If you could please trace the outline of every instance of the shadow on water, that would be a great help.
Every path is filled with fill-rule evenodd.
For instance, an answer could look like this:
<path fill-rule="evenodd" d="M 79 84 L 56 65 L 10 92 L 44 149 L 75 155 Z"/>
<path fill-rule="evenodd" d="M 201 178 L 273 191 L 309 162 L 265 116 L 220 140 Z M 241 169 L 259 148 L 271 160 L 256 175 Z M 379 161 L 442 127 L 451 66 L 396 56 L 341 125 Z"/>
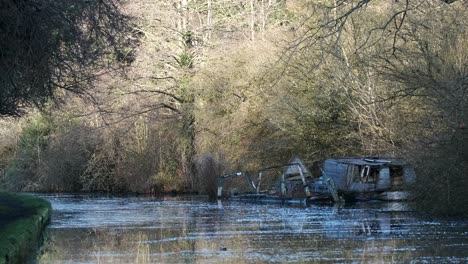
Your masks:
<path fill-rule="evenodd" d="M 51 202 L 54 208 L 52 222 L 48 229 L 49 239 L 38 262 L 43 263 L 236 263 L 347 263 L 352 262 L 377 263 L 386 262 L 405 263 L 409 262 L 420 263 L 464 263 L 468 261 L 468 221 L 452 220 L 427 220 L 412 212 L 407 203 L 378 203 L 356 204 L 342 208 L 314 205 L 307 207 L 241 203 L 237 202 L 209 203 L 201 197 L 109 197 L 66 195 L 62 196 L 42 196 Z"/>

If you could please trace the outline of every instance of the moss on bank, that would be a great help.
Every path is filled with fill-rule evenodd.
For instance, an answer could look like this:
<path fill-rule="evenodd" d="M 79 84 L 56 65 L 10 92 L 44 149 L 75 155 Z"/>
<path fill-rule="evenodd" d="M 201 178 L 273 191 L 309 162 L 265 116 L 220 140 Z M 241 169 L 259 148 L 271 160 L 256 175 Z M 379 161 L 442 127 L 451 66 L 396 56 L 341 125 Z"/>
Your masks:
<path fill-rule="evenodd" d="M 0 193 L 0 264 L 13 263 L 21 263 L 25 262 L 34 255 L 41 240 L 41 236 L 44 228 L 49 220 L 51 211 L 51 206 L 49 202 L 40 198 L 31 195 L 4 193 Z"/>

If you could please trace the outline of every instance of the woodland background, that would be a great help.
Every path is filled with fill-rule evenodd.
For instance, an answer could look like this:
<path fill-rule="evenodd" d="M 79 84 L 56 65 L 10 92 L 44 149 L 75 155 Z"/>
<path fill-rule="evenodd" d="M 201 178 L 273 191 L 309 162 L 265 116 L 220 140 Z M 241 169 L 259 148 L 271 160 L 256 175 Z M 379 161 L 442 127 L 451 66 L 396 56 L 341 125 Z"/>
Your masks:
<path fill-rule="evenodd" d="M 42 192 L 146 192 L 161 193 L 169 191 L 209 193 L 216 184 L 215 176 L 220 173 L 285 163 L 294 156 L 299 156 L 309 165 L 327 158 L 342 156 L 379 156 L 404 158 L 415 164 L 418 178 L 413 192 L 422 210 L 447 214 L 468 214 L 468 129 L 468 62 L 467 1 L 413 0 L 400 1 L 382 0 L 172 0 L 162 1 L 140 0 L 62 0 L 0 0 L 0 188 L 6 190 Z"/>

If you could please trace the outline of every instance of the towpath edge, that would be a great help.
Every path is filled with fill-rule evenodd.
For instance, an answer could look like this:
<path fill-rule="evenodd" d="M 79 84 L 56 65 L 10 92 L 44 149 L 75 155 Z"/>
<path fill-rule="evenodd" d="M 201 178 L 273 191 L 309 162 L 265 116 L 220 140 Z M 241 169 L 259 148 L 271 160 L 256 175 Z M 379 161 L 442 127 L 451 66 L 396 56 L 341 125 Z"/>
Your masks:
<path fill-rule="evenodd" d="M 26 194 L 17 194 L 0 192 L 0 264 L 21 263 L 27 262 L 33 258 L 37 252 L 39 246 L 42 241 L 42 234 L 50 219 L 51 209 L 51 204 L 47 201 L 41 198 Z"/>

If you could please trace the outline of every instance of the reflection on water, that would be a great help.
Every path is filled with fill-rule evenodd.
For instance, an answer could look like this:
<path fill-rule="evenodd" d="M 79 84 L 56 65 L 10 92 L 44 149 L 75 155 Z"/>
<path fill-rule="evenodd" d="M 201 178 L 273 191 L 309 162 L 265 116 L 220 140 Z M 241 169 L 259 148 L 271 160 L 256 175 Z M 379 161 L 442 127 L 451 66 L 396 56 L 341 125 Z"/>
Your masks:
<path fill-rule="evenodd" d="M 54 210 L 51 223 L 48 229 L 49 237 L 43 253 L 38 259 L 39 263 L 270 263 L 351 263 L 386 263 L 390 262 L 403 263 L 468 263 L 468 221 L 442 220 L 429 220 L 419 217 L 404 204 L 392 203 L 365 204 L 342 208 L 325 206 L 289 207 L 278 205 L 231 203 L 216 204 L 210 203 L 199 197 L 172 198 L 110 197 L 98 197 L 74 195 L 59 196 L 42 196 L 51 201 Z"/>

